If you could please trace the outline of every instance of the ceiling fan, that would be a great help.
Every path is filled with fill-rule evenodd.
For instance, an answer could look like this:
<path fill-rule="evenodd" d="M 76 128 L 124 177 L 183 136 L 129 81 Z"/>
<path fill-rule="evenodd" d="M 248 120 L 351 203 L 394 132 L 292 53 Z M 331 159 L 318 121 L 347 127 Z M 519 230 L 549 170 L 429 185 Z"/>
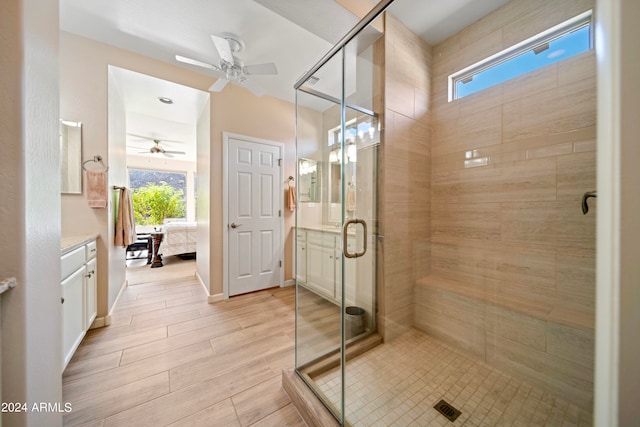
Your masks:
<path fill-rule="evenodd" d="M 257 96 L 261 96 L 265 94 L 265 90 L 255 83 L 246 78 L 247 75 L 276 75 L 278 73 L 275 63 L 269 63 L 250 65 L 244 65 L 241 59 L 234 55 L 241 53 L 245 47 L 245 43 L 237 36 L 231 33 L 222 33 L 218 35 L 212 33 L 211 38 L 220 57 L 220 61 L 219 65 L 214 65 L 178 55 L 175 56 L 176 60 L 180 62 L 205 68 L 213 72 L 220 77 L 208 90 L 212 92 L 220 92 L 230 82 L 240 85 L 248 89 Z"/>
<path fill-rule="evenodd" d="M 154 145 L 144 151 L 137 152 L 140 154 L 146 153 L 157 154 L 162 154 L 166 157 L 174 157 L 173 154 L 180 155 L 184 155 L 187 154 L 183 151 L 167 150 L 162 146 L 160 144 L 161 142 L 166 143 L 185 143 L 181 141 L 169 140 L 162 140 L 155 138 L 139 135 L 127 133 L 127 135 L 147 140 L 153 141 Z M 139 147 L 131 147 L 134 148 L 141 148 Z"/>

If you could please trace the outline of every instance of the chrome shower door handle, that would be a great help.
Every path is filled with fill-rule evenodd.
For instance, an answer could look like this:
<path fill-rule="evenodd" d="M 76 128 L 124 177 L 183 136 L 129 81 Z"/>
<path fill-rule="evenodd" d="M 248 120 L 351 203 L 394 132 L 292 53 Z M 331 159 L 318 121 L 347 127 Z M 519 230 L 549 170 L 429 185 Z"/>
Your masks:
<path fill-rule="evenodd" d="M 343 227 L 343 253 L 346 258 L 355 258 L 364 256 L 367 250 L 367 225 L 365 221 L 360 219 L 351 219 L 346 221 Z M 348 238 L 347 229 L 350 224 L 362 224 L 364 232 L 363 239 L 363 250 L 360 252 L 350 253 L 348 250 Z"/>

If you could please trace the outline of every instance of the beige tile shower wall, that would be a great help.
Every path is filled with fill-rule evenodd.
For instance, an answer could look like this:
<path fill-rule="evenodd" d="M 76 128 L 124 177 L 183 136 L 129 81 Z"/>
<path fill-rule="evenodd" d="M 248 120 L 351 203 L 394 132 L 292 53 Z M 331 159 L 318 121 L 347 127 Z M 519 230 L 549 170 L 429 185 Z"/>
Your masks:
<path fill-rule="evenodd" d="M 379 293 L 380 301 L 379 308 L 382 319 L 380 324 L 384 326 L 384 336 L 387 342 L 413 325 L 414 299 L 414 285 L 416 278 L 429 274 L 429 263 L 431 160 L 431 137 L 429 105 L 431 76 L 431 47 L 401 24 L 397 19 L 387 14 L 385 24 L 384 57 L 385 107 L 383 120 L 384 128 L 384 140 L 381 153 L 381 188 L 380 195 L 381 233 L 384 237 L 382 246 L 384 252 L 382 289 Z"/>
<path fill-rule="evenodd" d="M 432 334 L 444 338 L 493 365 L 565 397 L 586 409 L 592 406 L 594 333 L 595 210 L 584 216 L 579 205 L 582 193 L 596 189 L 596 104 L 595 53 L 590 51 L 450 103 L 447 98 L 448 75 L 567 19 L 593 7 L 593 0 L 514 0 L 433 48 L 431 223 L 430 272 L 416 282 L 415 326 Z"/>

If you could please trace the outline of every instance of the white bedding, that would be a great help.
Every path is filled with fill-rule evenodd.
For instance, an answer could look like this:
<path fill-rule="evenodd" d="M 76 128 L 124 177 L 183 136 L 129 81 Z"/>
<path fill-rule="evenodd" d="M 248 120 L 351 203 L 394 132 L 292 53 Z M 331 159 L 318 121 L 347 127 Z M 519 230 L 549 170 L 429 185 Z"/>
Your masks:
<path fill-rule="evenodd" d="M 166 256 L 190 253 L 196 253 L 196 222 L 171 222 L 162 226 L 162 231 L 165 233 L 159 249 L 159 253 Z"/>

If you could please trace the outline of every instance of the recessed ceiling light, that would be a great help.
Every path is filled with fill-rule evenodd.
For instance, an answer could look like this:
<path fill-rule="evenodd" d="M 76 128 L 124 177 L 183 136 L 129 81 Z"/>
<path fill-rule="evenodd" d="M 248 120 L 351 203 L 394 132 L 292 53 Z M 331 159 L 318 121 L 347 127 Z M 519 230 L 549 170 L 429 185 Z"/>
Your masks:
<path fill-rule="evenodd" d="M 173 100 L 171 98 L 165 97 L 158 97 L 158 100 L 163 103 L 166 104 L 173 104 Z"/>

